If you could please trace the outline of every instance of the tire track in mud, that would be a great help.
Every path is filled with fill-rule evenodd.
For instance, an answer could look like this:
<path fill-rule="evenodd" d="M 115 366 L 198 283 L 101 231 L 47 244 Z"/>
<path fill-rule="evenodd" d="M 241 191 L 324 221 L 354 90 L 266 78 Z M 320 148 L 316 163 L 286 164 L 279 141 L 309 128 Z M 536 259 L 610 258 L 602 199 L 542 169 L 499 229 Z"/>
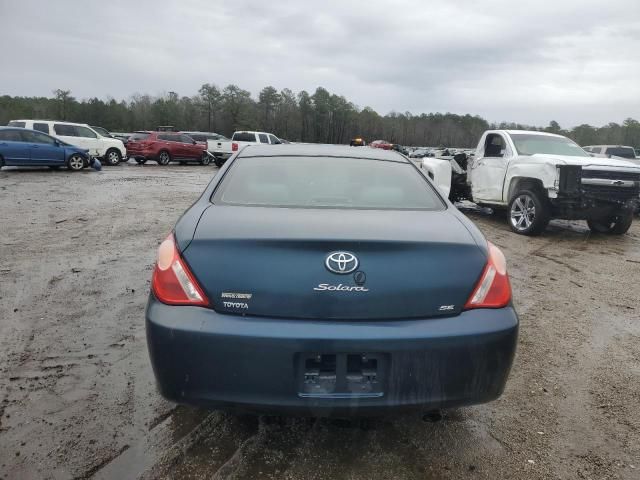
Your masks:
<path fill-rule="evenodd" d="M 176 437 L 175 432 L 175 427 L 171 425 L 173 421 L 179 421 L 180 411 L 179 407 L 175 409 L 153 428 L 149 432 L 143 439 L 107 462 L 94 472 L 96 479 L 143 478 L 157 478 L 155 470 L 163 464 L 172 464 L 181 455 L 204 437 L 212 432 L 221 421 L 219 413 L 201 413 L 202 417 L 195 417 L 188 426 L 181 426 L 185 433 Z"/>

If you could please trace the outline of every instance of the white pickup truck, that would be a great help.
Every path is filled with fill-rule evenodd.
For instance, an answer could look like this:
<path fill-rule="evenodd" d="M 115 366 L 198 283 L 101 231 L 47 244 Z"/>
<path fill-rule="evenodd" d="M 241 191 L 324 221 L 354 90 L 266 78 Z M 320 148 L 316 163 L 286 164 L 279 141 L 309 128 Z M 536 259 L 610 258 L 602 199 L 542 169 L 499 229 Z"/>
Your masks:
<path fill-rule="evenodd" d="M 507 210 L 511 229 L 518 234 L 533 235 L 541 233 L 552 218 L 586 220 L 590 229 L 595 233 L 625 234 L 632 223 L 634 210 L 638 207 L 640 192 L 640 167 L 629 161 L 592 157 L 567 137 L 543 132 L 512 130 L 490 130 L 482 135 L 474 157 L 470 159 L 464 153 L 450 159 L 438 158 L 424 158 L 421 165 L 442 191 L 453 201 L 470 200 L 481 206 Z"/>
<path fill-rule="evenodd" d="M 283 143 L 280 139 L 271 133 L 254 131 L 236 131 L 233 135 L 230 141 L 226 141 L 208 140 L 207 145 L 207 149 L 214 157 L 214 163 L 219 167 L 223 165 L 225 161 L 244 146 L 251 144 L 279 144 Z"/>

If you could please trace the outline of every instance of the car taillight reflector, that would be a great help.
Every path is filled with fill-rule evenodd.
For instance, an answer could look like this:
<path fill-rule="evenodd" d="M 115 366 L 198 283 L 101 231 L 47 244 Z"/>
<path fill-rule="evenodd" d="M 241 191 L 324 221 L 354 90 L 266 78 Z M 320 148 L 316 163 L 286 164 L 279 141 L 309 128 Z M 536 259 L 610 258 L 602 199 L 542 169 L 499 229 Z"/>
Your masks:
<path fill-rule="evenodd" d="M 240 146 L 236 143 L 232 143 L 232 151 L 234 152 L 238 151 L 238 147 Z"/>
<path fill-rule="evenodd" d="M 152 289 L 154 294 L 161 302 L 172 305 L 188 305 L 209 306 L 209 301 L 177 250 L 173 234 L 170 234 L 161 244 L 158 250 L 158 255 L 152 278 Z"/>
<path fill-rule="evenodd" d="M 502 308 L 509 304 L 511 300 L 511 288 L 506 267 L 506 260 L 503 253 L 492 243 L 488 242 L 489 257 L 481 277 L 465 306 L 464 309 L 485 308 Z"/>

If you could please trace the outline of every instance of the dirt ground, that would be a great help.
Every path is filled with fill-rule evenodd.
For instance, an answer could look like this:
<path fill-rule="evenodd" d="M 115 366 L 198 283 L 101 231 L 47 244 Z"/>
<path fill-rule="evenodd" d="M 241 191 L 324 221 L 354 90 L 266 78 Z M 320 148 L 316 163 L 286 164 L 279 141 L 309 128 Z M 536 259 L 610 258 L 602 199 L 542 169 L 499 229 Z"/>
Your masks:
<path fill-rule="evenodd" d="M 143 315 L 156 248 L 181 213 L 191 204 L 216 171 L 215 167 L 128 165 L 74 174 L 64 171 L 3 169 L 0 173 L 0 479 L 168 478 L 411 479 L 447 478 L 526 479 L 640 479 L 640 220 L 622 237 L 592 236 L 582 222 L 554 222 L 545 236 L 530 239 L 510 233 L 505 219 L 491 215 L 467 212 L 491 241 L 504 250 L 508 260 L 521 326 L 517 357 L 504 395 L 494 403 L 446 412 L 441 421 L 426 421 L 416 414 L 358 421 L 240 416 L 173 405 L 157 395 L 146 349 Z"/>

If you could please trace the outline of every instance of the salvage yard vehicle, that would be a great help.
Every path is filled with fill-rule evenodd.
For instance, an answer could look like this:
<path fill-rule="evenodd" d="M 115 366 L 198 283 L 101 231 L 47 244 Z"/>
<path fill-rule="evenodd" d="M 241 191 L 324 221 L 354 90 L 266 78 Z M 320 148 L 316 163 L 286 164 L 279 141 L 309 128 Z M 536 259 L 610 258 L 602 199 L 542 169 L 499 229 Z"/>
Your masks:
<path fill-rule="evenodd" d="M 425 148 L 417 148 L 415 149 L 409 153 L 409 157 L 412 158 L 423 158 L 427 156 L 429 152 L 429 149 Z"/>
<path fill-rule="evenodd" d="M 593 145 L 583 147 L 584 150 L 596 156 L 601 156 L 609 158 L 615 157 L 622 158 L 634 161 L 636 160 L 636 154 L 634 148 L 629 146 L 615 145 Z M 639 164 L 640 162 L 635 162 Z"/>
<path fill-rule="evenodd" d="M 207 144 L 209 140 L 210 141 L 228 141 L 229 139 L 223 135 L 217 133 L 211 132 L 187 131 L 182 132 L 198 142 Z"/>
<path fill-rule="evenodd" d="M 258 144 L 278 145 L 283 143 L 280 139 L 271 133 L 254 131 L 235 131 L 230 141 L 218 140 L 213 140 L 208 142 L 208 151 L 213 155 L 215 165 L 221 167 L 226 161 L 229 158 L 243 147 L 247 145 Z"/>
<path fill-rule="evenodd" d="M 427 176 L 406 157 L 388 150 L 321 145 L 248 146 L 230 159 L 196 202 L 179 219 L 172 233 L 160 244 L 146 311 L 147 344 L 159 391 L 165 398 L 181 403 L 263 412 L 268 411 L 318 416 L 380 413 L 406 407 L 428 410 L 488 402 L 502 395 L 517 345 L 518 319 L 511 300 L 511 289 L 503 253 L 485 239 L 476 226 L 443 197 Z"/>
<path fill-rule="evenodd" d="M 81 170 L 89 165 L 90 157 L 87 150 L 70 145 L 47 134 L 18 127 L 0 127 L 0 168 L 4 166 L 47 166 L 53 168 L 58 168 L 64 166 L 73 171 Z"/>
<path fill-rule="evenodd" d="M 625 234 L 633 222 L 633 211 L 638 205 L 640 194 L 640 166 L 625 160 L 592 157 L 578 145 L 566 137 L 544 132 L 517 130 L 491 130 L 484 133 L 480 140 L 473 160 L 462 154 L 451 159 L 425 158 L 421 166 L 452 201 L 470 200 L 481 206 L 507 210 L 511 229 L 517 234 L 532 235 L 540 234 L 552 218 L 586 220 L 590 229 L 595 233 Z"/>
<path fill-rule="evenodd" d="M 182 133 L 174 132 L 162 132 L 140 131 L 133 134 L 129 139 L 127 146 L 130 155 L 139 164 L 143 164 L 150 160 L 154 160 L 160 165 L 167 165 L 173 161 L 178 161 L 183 164 L 194 160 L 202 165 L 208 165 L 211 160 L 205 145 L 197 142 L 187 135 Z"/>
<path fill-rule="evenodd" d="M 39 131 L 46 134 L 54 136 L 67 144 L 76 146 L 82 149 L 88 150 L 90 155 L 103 161 L 108 165 L 114 166 L 119 164 L 122 160 L 127 158 L 127 151 L 122 141 L 117 139 L 103 136 L 86 124 L 59 121 L 41 120 L 11 120 L 8 125 L 18 127 Z"/>

